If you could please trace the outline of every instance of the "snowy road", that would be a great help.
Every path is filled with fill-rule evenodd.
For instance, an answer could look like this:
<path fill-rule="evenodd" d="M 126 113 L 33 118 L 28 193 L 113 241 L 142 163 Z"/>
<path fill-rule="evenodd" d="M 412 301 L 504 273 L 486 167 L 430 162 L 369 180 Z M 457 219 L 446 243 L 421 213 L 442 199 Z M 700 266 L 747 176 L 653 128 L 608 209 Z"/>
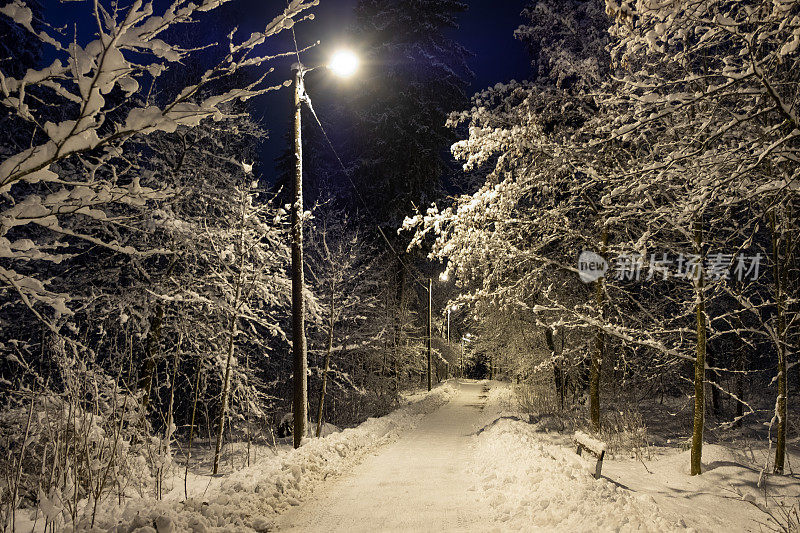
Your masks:
<path fill-rule="evenodd" d="M 549 533 L 761 531 L 765 516 L 754 506 L 744 506 L 744 497 L 755 503 L 761 489 L 756 488 L 757 470 L 742 478 L 736 459 L 719 446 L 713 448 L 702 480 L 688 475 L 688 451 L 669 454 L 638 471 L 639 463 L 632 459 L 606 461 L 601 479 L 594 479 L 571 445 L 571 435 L 549 431 L 545 425 L 523 421 L 511 386 L 495 382 L 449 382 L 428 393 L 411 396 L 408 403 L 387 415 L 306 443 L 297 450 L 287 447 L 261 456 L 253 465 L 216 477 L 194 474 L 188 482 L 189 498 L 185 498 L 182 477 L 171 478 L 167 495 L 162 500 L 132 499 L 123 507 L 110 500 L 101 508 L 93 531 L 115 531 L 119 533 L 265 533 L 269 531 L 427 532 L 452 531 L 473 532 L 516 531 Z M 781 489 L 784 495 L 797 494 L 796 485 L 790 481 Z M 733 491 L 735 481 L 743 491 L 749 482 L 754 489 L 741 495 Z M 17 531 L 31 531 L 31 521 Z"/>
<path fill-rule="evenodd" d="M 688 529 L 663 516 L 652 498 L 625 490 L 606 479 L 594 480 L 571 449 L 555 444 L 531 425 L 521 421 L 506 409 L 513 408 L 510 389 L 506 386 L 487 382 L 463 382 L 449 403 L 425 416 L 416 427 L 389 445 L 379 448 L 362 462 L 340 477 L 325 484 L 301 503 L 277 517 L 273 527 L 277 531 L 418 532 L 461 531 L 513 531 L 564 532 L 633 531 L 663 532 Z"/>
<path fill-rule="evenodd" d="M 481 383 L 462 383 L 458 394 L 449 403 L 424 418 L 418 426 L 399 440 L 366 459 L 351 472 L 325 487 L 305 503 L 284 513 L 275 524 L 280 531 L 438 531 L 451 530 L 474 531 L 485 530 L 487 516 L 481 511 L 484 507 L 474 491 L 469 491 L 472 459 L 471 438 L 486 417 L 482 411 L 486 402 L 488 387 Z"/>

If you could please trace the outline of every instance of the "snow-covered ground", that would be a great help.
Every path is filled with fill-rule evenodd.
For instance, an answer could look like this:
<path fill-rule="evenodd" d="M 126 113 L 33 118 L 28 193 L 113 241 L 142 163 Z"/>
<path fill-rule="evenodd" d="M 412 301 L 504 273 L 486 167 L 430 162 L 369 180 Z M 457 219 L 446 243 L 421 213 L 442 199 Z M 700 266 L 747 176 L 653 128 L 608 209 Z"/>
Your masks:
<path fill-rule="evenodd" d="M 796 476 L 769 477 L 767 498 L 757 484 L 760 471 L 752 465 L 762 459 L 752 449 L 749 461 L 742 453 L 717 445 L 705 446 L 703 477 L 688 475 L 689 453 L 678 448 L 653 448 L 651 461 L 623 455 L 605 459 L 601 480 L 590 475 L 591 465 L 577 457 L 570 435 L 547 431 L 546 424 L 529 424 L 517 410 L 517 404 L 510 387 L 494 382 L 463 383 L 450 403 L 428 416 L 412 431 L 394 443 L 382 449 L 336 481 L 325 486 L 307 502 L 278 517 L 276 529 L 290 531 L 603 531 L 701 531 L 705 532 L 764 531 L 778 527 L 758 506 L 768 502 L 776 517 L 780 512 L 773 498 L 785 497 L 790 506 L 800 495 L 800 481 Z"/>
<path fill-rule="evenodd" d="M 703 448 L 703 475 L 689 476 L 690 450 L 656 450 L 653 458 L 643 463 L 633 458 L 616 459 L 608 462 L 604 469 L 604 475 L 633 491 L 653 499 L 667 516 L 678 517 L 691 527 L 703 532 L 738 531 L 758 532 L 782 530 L 769 514 L 779 518 L 782 512 L 800 504 L 800 478 L 797 474 L 784 476 L 768 476 L 759 487 L 760 472 L 764 465 L 763 455 L 767 450 L 763 447 L 747 450 L 707 444 Z M 789 454 L 795 465 L 800 464 L 800 455 Z"/>
<path fill-rule="evenodd" d="M 786 524 L 785 512 L 800 507 L 800 478 L 797 474 L 800 456 L 789 447 L 788 464 L 794 465 L 794 474 L 783 476 L 768 476 L 758 482 L 769 451 L 766 445 L 751 441 L 735 445 L 704 444 L 702 476 L 689 475 L 690 451 L 679 447 L 650 447 L 646 456 L 620 453 L 604 460 L 601 479 L 595 480 L 587 474 L 592 463 L 584 464 L 577 458 L 571 435 L 548 430 L 547 420 L 539 424 L 528 424 L 516 410 L 513 400 L 508 399 L 508 410 L 500 413 L 494 423 L 477 437 L 475 445 L 475 473 L 481 478 L 476 488 L 491 502 L 496 518 L 504 523 L 502 530 L 547 531 L 658 531 L 682 530 L 702 532 L 747 532 L 782 531 Z M 497 387 L 493 390 L 500 396 L 511 394 L 508 388 Z"/>
<path fill-rule="evenodd" d="M 751 448 L 749 455 L 717 445 L 706 445 L 704 457 L 705 474 L 693 477 L 688 475 L 688 450 L 657 448 L 651 460 L 619 455 L 605 461 L 601 479 L 591 477 L 589 465 L 576 456 L 570 435 L 547 430 L 546 424 L 531 424 L 518 411 L 511 387 L 495 382 L 450 381 L 429 393 L 410 395 L 409 404 L 381 418 L 371 419 L 354 428 L 309 441 L 296 451 L 286 447 L 260 456 L 253 466 L 219 477 L 192 475 L 188 481 L 189 498 L 184 501 L 183 479 L 173 478 L 172 489 L 162 501 L 134 499 L 121 508 L 104 501 L 93 528 L 84 523 L 78 530 L 133 533 L 291 531 L 654 531 L 762 531 L 776 526 L 758 506 L 768 503 L 773 514 L 780 514 L 773 498 L 784 498 L 790 506 L 800 495 L 800 481 L 797 476 L 769 477 L 767 495 L 759 486 L 758 453 Z M 17 531 L 31 531 L 30 524 L 18 523 Z M 796 454 L 789 460 L 800 463 Z"/>
<path fill-rule="evenodd" d="M 480 427 L 489 387 L 481 383 L 464 383 L 459 386 L 458 392 L 448 404 L 428 416 L 413 430 L 404 435 L 401 439 L 370 457 L 336 482 L 327 486 L 308 503 L 291 510 L 278 519 L 277 529 L 283 531 L 408 531 L 482 530 L 487 520 L 485 503 L 473 492 L 466 490 L 471 482 L 470 469 L 474 459 L 471 447 L 473 435 Z"/>
<path fill-rule="evenodd" d="M 510 389 L 497 383 L 465 383 L 451 402 L 426 418 L 415 429 L 315 495 L 312 501 L 290 510 L 276 521 L 277 530 L 300 531 L 669 531 L 686 528 L 677 519 L 662 512 L 651 498 L 632 493 L 605 479 L 595 480 L 572 450 L 552 443 L 509 411 L 514 404 Z"/>
<path fill-rule="evenodd" d="M 114 505 L 114 501 L 103 501 L 93 527 L 89 527 L 88 518 L 76 529 L 80 531 L 125 533 L 222 532 L 259 532 L 272 530 L 275 516 L 309 497 L 324 484 L 344 472 L 348 472 L 367 455 L 407 434 L 427 415 L 448 402 L 457 393 L 454 384 L 446 383 L 425 394 L 411 396 L 409 404 L 383 417 L 369 419 L 359 426 L 319 439 L 311 439 L 297 450 L 287 447 L 278 448 L 277 453 L 262 453 L 253 465 L 224 476 L 191 475 L 188 482 L 189 498 L 185 500 L 182 470 L 168 484 L 174 488 L 160 501 L 138 498 L 130 500 L 121 508 Z M 17 531 L 28 533 L 34 524 L 26 519 L 17 521 Z"/>
<path fill-rule="evenodd" d="M 685 530 L 685 525 L 674 515 L 663 512 L 647 493 L 634 493 L 605 478 L 595 479 L 589 474 L 592 463 L 582 461 L 568 442 L 553 442 L 532 425 L 511 414 L 506 414 L 497 418 L 477 436 L 473 452 L 476 458 L 473 473 L 476 479 L 470 489 L 478 494 L 502 530 L 539 531 L 650 531 L 655 532 Z"/>

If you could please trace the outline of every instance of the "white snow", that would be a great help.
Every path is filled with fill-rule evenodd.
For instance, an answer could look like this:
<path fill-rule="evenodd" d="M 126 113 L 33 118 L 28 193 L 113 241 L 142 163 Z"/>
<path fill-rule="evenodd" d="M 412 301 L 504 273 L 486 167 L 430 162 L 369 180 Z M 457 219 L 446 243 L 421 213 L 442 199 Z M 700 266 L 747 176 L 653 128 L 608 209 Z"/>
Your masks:
<path fill-rule="evenodd" d="M 732 531 L 760 532 L 780 529 L 765 511 L 778 516 L 782 513 L 779 503 L 785 504 L 784 511 L 800 502 L 800 480 L 796 476 L 769 476 L 759 488 L 760 472 L 767 456 L 775 453 L 762 443 L 742 441 L 741 449 L 706 443 L 703 448 L 703 475 L 689 476 L 690 450 L 656 449 L 654 457 L 644 463 L 634 458 L 620 458 L 604 463 L 603 474 L 636 492 L 649 494 L 666 515 L 683 518 L 687 525 L 703 532 Z M 800 457 L 789 452 L 789 460 L 793 465 Z"/>
<path fill-rule="evenodd" d="M 649 495 L 633 493 L 605 478 L 594 479 L 574 450 L 551 442 L 537 433 L 533 425 L 509 418 L 500 420 L 477 439 L 476 454 L 482 459 L 475 470 L 479 480 L 475 488 L 492 507 L 495 519 L 503 524 L 503 530 L 538 531 L 643 531 L 660 532 L 684 530 L 674 517 L 667 517 L 658 507 Z"/>
<path fill-rule="evenodd" d="M 416 429 L 364 462 L 344 477 L 328 486 L 310 502 L 282 515 L 275 524 L 282 531 L 670 531 L 681 529 L 678 524 L 663 516 L 651 499 L 638 497 L 607 480 L 594 480 L 581 464 L 573 461 L 574 451 L 548 442 L 536 435 L 534 428 L 506 410 L 512 404 L 511 389 L 495 383 L 464 381 L 452 402 L 425 418 Z"/>
<path fill-rule="evenodd" d="M 92 529 L 87 526 L 86 519 L 77 529 L 81 531 L 113 531 L 120 533 L 155 531 L 161 533 L 170 531 L 215 532 L 245 532 L 270 530 L 275 516 L 306 499 L 326 480 L 348 471 L 366 455 L 407 433 L 428 414 L 448 401 L 455 391 L 452 385 L 444 384 L 418 400 L 383 417 L 370 419 L 358 426 L 318 439 L 310 439 L 299 449 L 279 449 L 276 454 L 262 457 L 252 466 L 222 477 L 189 476 L 189 499 L 184 501 L 183 477 L 173 479 L 174 487 L 161 501 L 150 499 L 132 499 L 120 509 L 112 501 L 105 501 Z M 18 531 L 30 531 L 28 524 L 19 524 Z"/>
<path fill-rule="evenodd" d="M 190 497 L 184 502 L 182 478 L 173 479 L 174 487 L 162 501 L 134 499 L 120 510 L 105 502 L 93 530 L 82 525 L 81 531 L 149 532 L 308 531 L 520 531 L 542 532 L 653 531 L 760 531 L 770 520 L 758 507 L 768 503 L 757 486 L 759 472 L 743 454 L 721 446 L 705 445 L 703 476 L 689 476 L 687 450 L 658 448 L 655 459 L 642 462 L 641 457 L 607 457 L 601 478 L 595 480 L 575 452 L 572 434 L 562 434 L 523 420 L 510 387 L 496 382 L 451 381 L 429 392 L 409 395 L 410 403 L 384 417 L 368 420 L 359 426 L 306 442 L 299 450 L 283 449 L 260 458 L 253 466 L 219 477 L 192 475 L 188 481 Z M 800 482 L 790 476 L 769 478 L 772 495 L 782 495 L 790 506 L 800 492 Z M 597 448 L 604 444 L 588 434 L 577 435 Z M 18 523 L 18 531 L 29 531 L 29 523 Z"/>
<path fill-rule="evenodd" d="M 574 436 L 575 441 L 592 450 L 599 454 L 600 452 L 605 451 L 606 447 L 604 443 L 599 440 L 592 437 L 582 432 L 577 431 Z"/>
<path fill-rule="evenodd" d="M 480 428 L 481 410 L 486 401 L 482 383 L 461 384 L 458 393 L 451 402 L 428 416 L 413 430 L 365 461 L 335 483 L 330 484 L 309 502 L 280 516 L 275 526 L 281 531 L 408 531 L 479 530 L 486 521 L 484 506 L 477 495 L 466 490 L 470 479 L 469 469 L 473 459 L 471 448 L 472 434 Z"/>
<path fill-rule="evenodd" d="M 278 531 L 518 531 L 564 532 L 629 531 L 762 531 L 769 518 L 758 507 L 757 471 L 741 462 L 736 453 L 720 446 L 706 445 L 703 476 L 689 476 L 689 452 L 678 449 L 661 449 L 662 455 L 644 465 L 636 458 L 605 458 L 603 477 L 596 480 L 575 451 L 572 435 L 556 433 L 522 420 L 509 387 L 491 382 L 463 383 L 453 401 L 425 418 L 417 428 L 320 490 L 309 502 L 293 508 L 275 521 Z M 787 476 L 772 481 L 778 486 L 777 494 L 800 495 L 800 483 Z M 604 444 L 588 435 L 583 436 L 598 448 Z"/>

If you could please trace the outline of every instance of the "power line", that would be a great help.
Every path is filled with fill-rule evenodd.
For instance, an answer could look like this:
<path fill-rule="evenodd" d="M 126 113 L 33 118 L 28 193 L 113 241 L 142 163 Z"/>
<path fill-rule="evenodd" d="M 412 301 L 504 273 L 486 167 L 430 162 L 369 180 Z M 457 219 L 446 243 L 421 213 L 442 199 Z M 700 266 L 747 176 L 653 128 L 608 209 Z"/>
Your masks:
<path fill-rule="evenodd" d="M 342 171 L 356 194 L 357 197 L 368 213 L 376 219 L 375 214 L 362 196 L 360 191 L 351 178 L 341 158 L 335 148 L 314 109 L 309 94 L 304 90 L 304 99 L 324 136 L 328 145 L 336 158 Z M 414 269 L 405 262 L 388 239 L 380 225 L 376 223 L 375 226 L 390 250 L 395 256 L 400 263 L 407 270 L 414 280 L 417 283 L 427 291 L 430 288 L 424 283 L 414 273 Z M 298 69 L 302 65 L 299 48 L 297 42 L 295 29 L 293 25 L 291 29 L 296 54 L 298 62 Z"/>
<path fill-rule="evenodd" d="M 306 95 L 306 102 L 319 127 L 325 138 L 328 145 L 336 158 L 343 173 L 352 187 L 358 198 L 361 203 L 370 215 L 376 216 L 363 197 L 350 176 L 341 158 L 332 143 L 325 129 L 317 115 L 311 102 L 310 96 Z M 414 273 L 414 269 L 405 262 L 388 239 L 380 225 L 376 224 L 374 225 L 384 240 L 391 251 L 396 257 L 399 262 L 407 269 L 414 280 L 416 282 L 426 290 L 428 290 L 428 286 L 419 279 Z"/>

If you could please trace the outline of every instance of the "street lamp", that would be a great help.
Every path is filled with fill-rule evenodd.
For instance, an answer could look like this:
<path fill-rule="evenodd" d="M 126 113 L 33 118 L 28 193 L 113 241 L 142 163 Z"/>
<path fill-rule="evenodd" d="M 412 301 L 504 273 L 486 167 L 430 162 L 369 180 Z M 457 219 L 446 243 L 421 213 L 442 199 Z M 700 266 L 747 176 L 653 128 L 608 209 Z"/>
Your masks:
<path fill-rule="evenodd" d="M 446 337 L 448 345 L 449 345 L 450 341 L 450 319 L 451 311 L 455 311 L 457 309 L 456 305 L 451 305 L 453 306 L 448 306 L 447 311 L 447 326 L 446 333 L 447 331 Z"/>
<path fill-rule="evenodd" d="M 432 294 L 433 282 L 431 277 L 429 277 L 428 292 L 428 304 L 427 337 L 427 383 L 428 391 L 432 390 L 431 364 L 432 356 Z M 439 275 L 439 280 L 442 282 L 446 282 L 450 279 L 446 270 Z M 448 330 L 449 328 L 449 321 L 448 323 Z"/>
<path fill-rule="evenodd" d="M 460 354 L 460 378 L 463 379 L 463 370 L 464 348 L 464 337 L 462 336 L 460 344 L 460 349 L 461 347 Z"/>
<path fill-rule="evenodd" d="M 461 343 L 460 374 L 463 379 L 464 357 L 464 352 L 466 344 L 471 341 L 471 334 L 467 333 L 461 337 Z"/>
<path fill-rule="evenodd" d="M 302 148 L 301 127 L 302 103 L 311 101 L 304 88 L 304 75 L 316 68 L 307 68 L 299 62 L 292 67 L 295 72 L 294 81 L 294 104 L 293 143 L 295 159 L 295 174 L 293 182 L 292 225 L 291 235 L 292 241 L 291 259 L 292 269 L 292 334 L 293 366 L 293 405 L 294 425 L 293 440 L 294 448 L 298 448 L 307 434 L 307 368 L 307 345 L 304 320 L 305 316 L 304 286 L 303 244 Z M 345 77 L 352 75 L 358 67 L 358 60 L 352 52 L 338 51 L 332 58 L 327 67 L 335 74 Z"/>
<path fill-rule="evenodd" d="M 338 76 L 344 78 L 349 77 L 355 73 L 359 65 L 359 59 L 352 51 L 344 49 L 336 52 L 332 57 L 327 67 Z"/>
<path fill-rule="evenodd" d="M 433 288 L 432 279 L 429 276 L 428 295 L 428 309 L 427 332 L 427 387 L 428 391 L 431 391 L 432 387 L 431 366 L 432 352 L 432 286 Z"/>

